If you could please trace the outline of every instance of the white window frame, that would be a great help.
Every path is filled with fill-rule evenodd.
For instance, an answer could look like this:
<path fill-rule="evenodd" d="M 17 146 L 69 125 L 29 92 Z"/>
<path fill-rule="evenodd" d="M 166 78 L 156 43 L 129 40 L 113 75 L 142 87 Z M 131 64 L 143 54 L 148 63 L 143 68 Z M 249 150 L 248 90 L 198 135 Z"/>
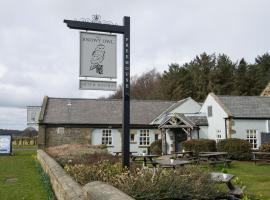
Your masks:
<path fill-rule="evenodd" d="M 139 145 L 142 146 L 150 146 L 150 130 L 148 129 L 142 129 L 140 130 Z"/>
<path fill-rule="evenodd" d="M 101 144 L 108 146 L 112 146 L 113 144 L 112 129 L 102 129 L 102 131 Z"/>
<path fill-rule="evenodd" d="M 252 149 L 258 149 L 258 130 L 254 129 L 247 129 L 246 132 L 246 140 L 252 145 Z"/>
<path fill-rule="evenodd" d="M 63 135 L 65 132 L 65 128 L 63 127 L 58 127 L 57 130 L 57 134 L 59 135 Z"/>
<path fill-rule="evenodd" d="M 130 141 L 131 143 L 135 143 L 136 142 L 135 133 L 130 133 Z M 135 136 L 133 137 L 133 141 L 131 135 Z"/>

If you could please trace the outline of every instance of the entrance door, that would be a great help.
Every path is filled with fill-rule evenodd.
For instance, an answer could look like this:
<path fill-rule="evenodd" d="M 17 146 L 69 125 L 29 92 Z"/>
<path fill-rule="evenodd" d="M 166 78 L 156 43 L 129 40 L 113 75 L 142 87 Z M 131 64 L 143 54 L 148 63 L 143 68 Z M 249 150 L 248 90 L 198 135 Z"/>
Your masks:
<path fill-rule="evenodd" d="M 181 129 L 175 129 L 175 151 L 182 151 L 183 147 L 182 148 L 182 143 L 187 140 L 187 134 Z"/>

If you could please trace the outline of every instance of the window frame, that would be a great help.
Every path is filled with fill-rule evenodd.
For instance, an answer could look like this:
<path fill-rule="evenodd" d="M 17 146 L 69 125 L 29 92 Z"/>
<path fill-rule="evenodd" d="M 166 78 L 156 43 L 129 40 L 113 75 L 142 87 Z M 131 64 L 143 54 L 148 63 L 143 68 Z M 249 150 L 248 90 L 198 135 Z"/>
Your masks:
<path fill-rule="evenodd" d="M 246 140 L 252 145 L 252 149 L 256 149 L 260 148 L 258 146 L 258 130 L 256 129 L 246 129 Z"/>
<path fill-rule="evenodd" d="M 112 133 L 112 129 L 102 129 L 102 133 L 101 142 L 102 145 L 111 146 L 113 146 L 113 140 Z M 107 134 L 109 135 L 106 135 Z"/>
<path fill-rule="evenodd" d="M 213 115 L 213 110 L 212 105 L 208 105 L 210 106 L 207 106 L 207 115 L 208 117 L 212 117 Z"/>
<path fill-rule="evenodd" d="M 150 141 L 151 143 L 150 138 L 150 130 L 148 129 L 142 129 L 138 131 L 140 132 L 139 139 L 139 146 L 143 147 L 147 147 L 150 146 Z"/>

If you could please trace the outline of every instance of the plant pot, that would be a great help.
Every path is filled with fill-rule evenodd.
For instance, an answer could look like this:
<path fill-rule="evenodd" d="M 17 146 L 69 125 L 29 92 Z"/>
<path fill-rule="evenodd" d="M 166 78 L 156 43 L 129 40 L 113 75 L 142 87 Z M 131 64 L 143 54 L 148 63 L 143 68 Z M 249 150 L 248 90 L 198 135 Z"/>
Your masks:
<path fill-rule="evenodd" d="M 174 159 L 170 159 L 171 165 L 174 161 Z"/>

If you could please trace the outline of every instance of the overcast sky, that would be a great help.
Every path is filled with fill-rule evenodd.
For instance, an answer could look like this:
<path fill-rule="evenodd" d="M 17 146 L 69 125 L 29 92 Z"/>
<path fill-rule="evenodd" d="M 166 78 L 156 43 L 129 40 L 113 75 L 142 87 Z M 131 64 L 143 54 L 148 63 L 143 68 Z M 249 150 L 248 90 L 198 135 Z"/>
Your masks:
<path fill-rule="evenodd" d="M 91 18 L 93 14 L 100 14 L 103 20 L 108 20 L 121 25 L 123 16 L 131 16 L 131 75 L 138 75 L 155 67 L 158 71 L 162 72 L 167 69 L 169 64 L 174 62 L 183 63 L 190 60 L 202 52 L 213 53 L 225 53 L 235 61 L 239 60 L 243 57 L 252 63 L 255 57 L 269 51 L 270 43 L 269 37 L 270 33 L 270 1 L 266 0 L 154 0 L 119 1 L 103 0 L 42 0 L 0 0 L 0 128 L 13 129 L 24 129 L 26 125 L 26 105 L 41 105 L 44 95 L 55 97 L 70 97 L 95 98 L 108 95 L 110 92 L 82 91 L 78 90 L 79 54 L 79 31 L 68 29 L 62 19 L 70 19 Z M 121 37 L 118 36 L 118 84 L 120 84 L 122 67 L 121 56 Z"/>

